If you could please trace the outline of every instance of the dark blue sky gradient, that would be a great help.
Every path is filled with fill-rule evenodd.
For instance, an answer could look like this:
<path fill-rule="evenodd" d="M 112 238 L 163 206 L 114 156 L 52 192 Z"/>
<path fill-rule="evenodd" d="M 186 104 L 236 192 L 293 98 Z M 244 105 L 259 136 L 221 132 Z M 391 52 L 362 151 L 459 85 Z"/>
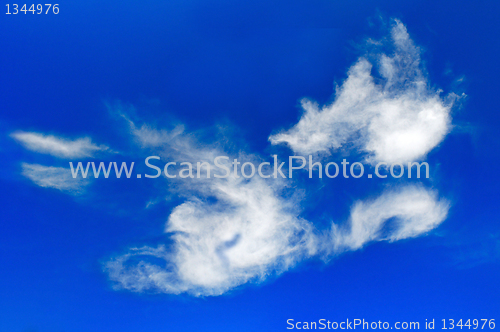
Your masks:
<path fill-rule="evenodd" d="M 499 141 L 500 115 L 498 107 L 500 36 L 500 1 L 273 1 L 146 1 L 70 1 L 60 4 L 60 15 L 0 15 L 0 224 L 0 331 L 286 331 L 286 320 L 355 319 L 398 321 L 452 318 L 499 318 L 500 274 Z M 163 228 L 169 213 L 179 200 L 144 211 L 143 206 L 154 186 L 139 180 L 115 181 L 118 192 L 101 183 L 89 198 L 76 198 L 33 185 L 20 175 L 19 161 L 63 165 L 58 160 L 26 152 L 7 136 L 13 131 L 20 130 L 59 134 L 68 137 L 91 136 L 94 140 L 120 149 L 124 135 L 123 124 L 109 114 L 105 102 L 135 105 L 137 116 L 160 127 L 168 127 L 171 120 L 185 123 L 189 131 L 231 122 L 250 152 L 267 154 L 269 134 L 296 122 L 300 115 L 299 100 L 305 96 L 323 103 L 331 100 L 335 82 L 341 83 L 349 66 L 358 58 L 363 38 L 383 36 L 379 17 L 402 19 L 414 41 L 424 49 L 423 56 L 432 85 L 447 92 L 467 93 L 461 108 L 453 110 L 455 129 L 429 157 L 429 163 L 438 169 L 429 184 L 454 203 L 448 219 L 429 236 L 392 243 L 374 243 L 359 251 L 343 255 L 326 265 L 318 261 L 303 263 L 295 269 L 262 285 L 246 285 L 226 295 L 213 298 L 161 295 L 141 295 L 112 290 L 100 263 L 134 245 L 155 244 L 164 241 Z M 319 192 L 318 185 L 310 185 L 312 199 L 304 204 L 304 215 L 318 223 L 345 219 L 352 201 L 367 196 L 375 182 L 334 180 Z M 137 201 L 137 192 L 144 193 L 144 201 Z"/>

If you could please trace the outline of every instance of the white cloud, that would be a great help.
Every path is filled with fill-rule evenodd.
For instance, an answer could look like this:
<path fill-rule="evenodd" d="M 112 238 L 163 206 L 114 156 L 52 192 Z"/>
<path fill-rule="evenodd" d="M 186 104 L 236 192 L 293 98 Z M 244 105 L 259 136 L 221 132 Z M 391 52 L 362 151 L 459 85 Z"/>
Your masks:
<path fill-rule="evenodd" d="M 362 201 L 355 203 L 351 210 L 351 214 L 346 227 L 342 229 L 336 225 L 332 226 L 331 238 L 332 246 L 325 248 L 326 252 L 331 253 L 341 252 L 345 250 L 355 250 L 372 241 L 395 241 L 418 236 L 424 234 L 438 226 L 446 218 L 449 208 L 449 202 L 443 199 L 439 200 L 436 192 L 430 191 L 420 186 L 411 185 L 398 188 L 384 193 L 374 200 Z"/>
<path fill-rule="evenodd" d="M 269 139 L 273 144 L 286 143 L 298 154 L 327 153 L 331 150 L 354 147 L 368 153 L 367 162 L 375 163 L 381 161 L 390 163 L 405 162 L 421 159 L 442 141 L 450 129 L 451 121 L 449 114 L 452 102 L 448 102 L 435 91 L 430 87 L 420 62 L 420 49 L 415 46 L 403 24 L 395 19 L 391 32 L 393 53 L 389 55 L 381 53 L 375 55 L 378 71 L 381 77 L 377 78 L 372 75 L 373 65 L 367 58 L 361 57 L 349 70 L 347 80 L 336 90 L 336 99 L 332 104 L 321 107 L 306 98 L 302 102 L 304 113 L 299 122 L 287 131 L 272 135 Z"/>
<path fill-rule="evenodd" d="M 174 294 L 187 293 L 197 296 L 219 295 L 248 282 L 258 282 L 289 269 L 299 262 L 314 257 L 321 257 L 327 260 L 346 251 L 356 250 L 374 241 L 396 241 L 426 234 L 440 224 L 447 217 L 449 202 L 439 198 L 436 192 L 419 185 L 406 185 L 383 192 L 376 198 L 357 202 L 352 206 L 350 217 L 343 223 L 333 223 L 327 231 L 318 231 L 312 222 L 300 218 L 301 196 L 289 197 L 285 195 L 287 184 L 285 179 L 237 178 L 232 175 L 224 179 L 170 179 L 164 183 L 169 190 L 168 195 L 176 194 L 185 198 L 185 202 L 173 208 L 165 227 L 169 243 L 151 247 L 132 248 L 126 253 L 111 259 L 103 266 L 115 288 L 139 292 L 147 290 Z M 391 35 L 394 51 L 393 55 L 378 54 L 378 69 L 382 80 L 371 76 L 372 64 L 363 57 L 350 69 L 348 78 L 338 90 L 333 104 L 320 108 L 311 101 L 303 100 L 305 112 L 300 121 L 291 130 L 269 137 L 272 143 L 288 143 L 295 152 L 304 154 L 325 153 L 332 149 L 357 147 L 368 154 L 367 162 L 383 161 L 391 163 L 421 159 L 443 139 L 450 129 L 450 105 L 431 89 L 422 71 L 418 49 L 410 39 L 405 27 L 395 20 Z M 194 134 L 185 132 L 183 127 L 179 126 L 170 131 L 156 129 L 147 125 L 137 126 L 124 115 L 120 114 L 128 121 L 131 134 L 141 149 L 148 149 L 168 161 L 205 162 L 212 164 L 215 156 L 228 155 L 223 148 L 225 140 L 216 144 L 201 144 Z M 259 156 L 239 152 L 232 155 L 242 162 L 250 161 L 258 165 Z"/>
<path fill-rule="evenodd" d="M 249 179 L 231 177 L 225 178 L 169 180 L 176 181 L 174 190 L 187 198 L 186 202 L 176 207 L 169 216 L 165 231 L 174 243 L 168 252 L 163 246 L 134 248 L 127 254 L 117 257 L 106 264 L 105 268 L 116 287 L 137 291 L 148 289 L 175 294 L 186 292 L 196 295 L 218 295 L 251 280 L 263 280 L 269 275 L 281 273 L 304 258 L 313 254 L 317 247 L 312 225 L 298 217 L 296 198 L 285 199 L 281 195 L 284 183 L 255 177 Z M 213 165 L 214 156 L 227 155 L 222 151 L 210 146 L 201 146 L 192 135 L 182 134 L 172 135 L 168 132 L 143 126 L 139 129 L 131 125 L 132 134 L 139 138 L 139 144 L 144 147 L 144 142 L 155 148 L 157 153 L 170 161 L 206 161 Z M 249 160 L 255 156 L 239 155 L 238 160 Z M 162 263 L 150 263 L 151 258 Z"/>
<path fill-rule="evenodd" d="M 108 150 L 107 146 L 98 146 L 93 143 L 91 139 L 87 137 L 74 140 L 70 140 L 50 135 L 46 135 L 38 133 L 18 131 L 10 135 L 27 149 L 39 153 L 48 154 L 60 158 L 79 158 L 92 157 L 96 152 Z"/>
<path fill-rule="evenodd" d="M 89 182 L 84 179 L 79 177 L 77 178 L 73 178 L 69 169 L 60 167 L 51 167 L 35 164 L 22 163 L 22 174 L 39 186 L 49 188 L 54 188 L 59 190 L 65 192 L 77 195 L 82 193 L 84 186 Z"/>
<path fill-rule="evenodd" d="M 130 132 L 142 148 L 151 148 L 163 155 L 187 162 L 195 163 L 199 161 L 213 162 L 213 159 L 221 153 L 216 147 L 211 147 L 207 144 L 201 145 L 196 138 L 194 134 L 190 133 L 186 133 L 183 125 L 178 125 L 171 130 L 157 129 L 146 124 L 137 127 L 127 116 L 122 114 L 129 124 L 130 128 Z"/>
<path fill-rule="evenodd" d="M 299 203 L 285 200 L 260 178 L 256 181 L 233 181 L 214 187 L 214 193 L 219 200 L 215 205 L 203 200 L 191 200 L 176 207 L 169 217 L 165 231 L 173 242 L 168 251 L 165 246 L 136 248 L 131 249 L 129 253 L 115 258 L 106 263 L 105 268 L 116 288 L 140 292 L 147 290 L 176 294 L 187 292 L 196 296 L 219 295 L 247 282 L 258 282 L 288 270 L 299 262 L 317 255 L 327 259 L 349 250 L 356 250 L 372 241 L 395 241 L 425 234 L 439 225 L 446 217 L 449 206 L 446 200 L 438 200 L 435 193 L 418 186 L 409 186 L 402 189 L 384 193 L 375 200 L 355 203 L 349 220 L 343 227 L 333 224 L 330 233 L 321 235 L 311 223 L 300 218 L 288 205 Z"/>
<path fill-rule="evenodd" d="M 186 202 L 174 208 L 168 219 L 165 230 L 172 244 L 168 246 L 133 248 L 126 254 L 113 258 L 105 264 L 105 269 L 116 288 L 140 292 L 147 290 L 174 294 L 187 293 L 197 296 L 218 295 L 245 283 L 262 281 L 271 275 L 279 274 L 289 269 L 299 262 L 314 256 L 328 258 L 349 250 L 355 250 L 372 241 L 394 241 L 423 234 L 434 228 L 445 219 L 448 209 L 447 201 L 439 201 L 436 194 L 419 186 L 411 186 L 385 192 L 378 199 L 355 203 L 349 220 L 342 227 L 332 223 L 331 231 L 323 234 L 310 222 L 299 217 L 302 196 L 286 197 L 282 193 L 286 185 L 285 180 L 255 177 L 251 179 L 237 178 L 231 176 L 226 179 L 193 179 L 176 180 L 175 190 L 187 198 Z M 192 135 L 184 133 L 173 136 L 167 132 L 144 126 L 139 130 L 134 126 L 130 128 L 135 136 L 144 134 L 147 127 L 146 137 L 164 137 L 162 141 L 154 139 L 152 146 L 169 161 L 190 160 L 213 161 L 213 157 L 225 154 L 216 148 L 199 144 Z M 256 156 L 238 155 L 239 160 L 255 160 Z"/>
<path fill-rule="evenodd" d="M 288 208 L 289 202 L 285 201 L 267 184 L 261 179 L 255 178 L 250 181 L 232 180 L 219 182 L 212 190 L 219 201 L 215 205 L 202 200 L 192 199 L 176 207 L 169 217 L 165 231 L 174 243 L 170 251 L 166 251 L 163 247 L 134 249 L 129 253 L 112 260 L 105 265 L 111 280 L 116 282 L 117 287 L 137 291 L 149 289 L 176 294 L 186 292 L 196 295 L 219 295 L 237 286 L 252 280 L 263 280 L 270 275 L 278 274 L 288 269 L 302 259 L 313 254 L 316 249 L 315 238 L 312 233 L 312 225 L 301 219 Z M 143 260 L 137 261 L 136 256 L 160 258 L 162 263 L 156 264 Z"/>

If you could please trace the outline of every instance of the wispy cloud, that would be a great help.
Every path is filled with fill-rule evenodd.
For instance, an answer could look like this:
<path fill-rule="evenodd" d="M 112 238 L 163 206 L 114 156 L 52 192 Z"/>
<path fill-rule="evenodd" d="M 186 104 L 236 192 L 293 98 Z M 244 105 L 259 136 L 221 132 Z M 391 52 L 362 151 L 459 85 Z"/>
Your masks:
<path fill-rule="evenodd" d="M 82 158 L 93 157 L 96 152 L 109 150 L 107 146 L 101 145 L 99 146 L 93 143 L 91 139 L 87 137 L 71 140 L 51 135 L 46 135 L 39 133 L 19 131 L 11 134 L 12 137 L 27 149 L 39 153 L 48 154 L 60 158 Z"/>
<path fill-rule="evenodd" d="M 173 209 L 165 226 L 168 243 L 132 248 L 106 262 L 104 268 L 115 288 L 138 292 L 151 291 L 175 294 L 186 293 L 198 296 L 219 295 L 248 282 L 257 282 L 288 270 L 300 262 L 313 257 L 328 260 L 346 251 L 357 250 L 374 241 L 395 241 L 425 235 L 446 219 L 450 202 L 439 198 L 437 192 L 420 185 L 408 184 L 383 190 L 353 204 L 348 220 L 333 221 L 326 230 L 316 229 L 314 221 L 301 218 L 301 207 L 307 198 L 305 191 L 284 179 L 242 178 L 231 173 L 228 178 L 172 179 L 161 183 L 165 196 L 176 194 L 185 200 Z M 354 148 L 367 154 L 367 162 L 383 161 L 393 163 L 425 158 L 426 154 L 441 142 L 450 129 L 451 123 L 450 113 L 451 105 L 430 87 L 420 62 L 419 48 L 415 46 L 401 21 L 394 21 L 391 36 L 393 51 L 391 55 L 380 53 L 375 56 L 380 77 L 372 76 L 372 65 L 367 57 L 360 58 L 349 71 L 347 80 L 337 89 L 335 102 L 321 108 L 311 101 L 303 100 L 305 113 L 297 124 L 289 130 L 269 137 L 272 144 L 287 143 L 295 152 L 304 154 L 327 153 L 340 148 Z M 137 125 L 119 110 L 119 114 L 128 122 L 134 155 L 159 155 L 164 160 L 189 163 L 206 162 L 212 165 L 216 156 L 227 156 L 256 164 L 261 156 L 224 146 L 228 139 L 212 144 L 178 126 L 171 130 L 157 129 L 147 124 Z M 89 137 L 72 141 L 42 134 L 17 132 L 11 135 L 30 150 L 46 153 L 62 158 L 88 157 L 108 147 L 94 145 Z M 85 185 L 82 179 L 73 179 L 68 169 L 23 163 L 23 174 L 38 185 L 72 193 L 80 193 Z"/>
<path fill-rule="evenodd" d="M 140 292 L 145 290 L 177 294 L 186 292 L 196 296 L 219 295 L 247 282 L 260 282 L 272 275 L 279 275 L 304 260 L 316 256 L 327 260 L 346 251 L 356 250 L 373 241 L 395 241 L 425 234 L 440 224 L 446 217 L 449 206 L 447 200 L 438 200 L 435 193 L 418 186 L 410 186 L 397 190 L 384 193 L 374 200 L 360 201 L 354 205 L 348 222 L 341 226 L 332 222 L 331 232 L 323 234 L 314 227 L 313 223 L 300 218 L 291 205 L 300 205 L 299 201 L 285 199 L 261 179 L 252 182 L 239 181 L 219 184 L 213 193 L 219 201 L 213 204 L 201 199 L 192 199 L 176 207 L 169 217 L 165 230 L 173 243 L 167 250 L 165 246 L 133 248 L 126 254 L 116 257 L 105 264 L 105 269 L 116 288 Z"/>
<path fill-rule="evenodd" d="M 424 234 L 438 226 L 446 217 L 449 209 L 449 202 L 444 199 L 438 199 L 437 192 L 428 190 L 421 186 L 413 185 L 409 185 L 386 191 L 374 200 L 359 201 L 352 206 L 350 217 L 346 227 L 342 228 L 334 224 L 331 233 L 331 246 L 324 250 L 332 254 L 346 250 L 355 250 L 372 241 L 395 241 L 418 236 Z"/>
<path fill-rule="evenodd" d="M 169 216 L 165 230 L 173 244 L 168 246 L 133 248 L 126 254 L 113 258 L 105 264 L 105 269 L 116 287 L 138 292 L 149 290 L 177 294 L 185 292 L 196 295 L 218 295 L 247 282 L 263 280 L 270 275 L 282 273 L 304 259 L 316 256 L 327 260 L 346 251 L 356 250 L 373 241 L 396 241 L 425 234 L 436 227 L 447 217 L 449 202 L 438 198 L 437 192 L 427 189 L 420 185 L 407 185 L 383 191 L 378 197 L 355 203 L 347 222 L 333 223 L 328 231 L 319 231 L 312 222 L 300 218 L 301 196 L 285 197 L 283 180 L 255 178 L 248 180 L 233 176 L 226 179 L 197 180 L 195 185 L 189 179 L 177 180 L 176 190 L 188 200 L 175 208 Z M 295 152 L 307 154 L 322 153 L 348 145 L 369 153 L 367 161 L 403 162 L 422 158 L 443 139 L 450 129 L 450 103 L 446 103 L 429 85 L 421 69 L 418 47 L 413 44 L 403 24 L 395 20 L 391 33 L 394 52 L 390 57 L 382 53 L 377 56 L 381 81 L 371 76 L 372 64 L 363 57 L 350 69 L 348 78 L 338 90 L 335 102 L 321 109 L 311 101 L 303 101 L 305 113 L 297 125 L 288 131 L 270 137 L 272 144 L 286 142 Z M 154 149 L 170 160 L 201 161 L 212 163 L 214 156 L 225 154 L 217 147 L 201 144 L 180 126 L 172 131 L 158 130 L 146 125 L 138 127 L 128 119 L 132 135 L 141 147 Z M 257 155 L 240 155 L 238 159 L 258 159 Z"/>
<path fill-rule="evenodd" d="M 88 181 L 82 178 L 73 178 L 69 169 L 61 167 L 49 167 L 36 164 L 22 163 L 22 174 L 39 186 L 49 188 L 54 188 L 64 192 L 76 195 L 81 194 Z"/>
<path fill-rule="evenodd" d="M 237 178 L 232 175 L 224 179 L 177 180 L 175 190 L 187 198 L 186 202 L 176 207 L 169 216 L 165 231 L 174 243 L 168 251 L 164 246 L 136 248 L 131 249 L 129 253 L 115 258 L 106 264 L 105 268 L 116 287 L 137 291 L 148 289 L 176 294 L 186 292 L 196 295 L 218 295 L 251 280 L 263 280 L 269 275 L 282 273 L 304 258 L 312 255 L 317 247 L 312 225 L 299 217 L 297 197 L 282 198 L 284 182 L 270 181 L 257 177 L 249 179 Z M 131 133 L 139 138 L 155 136 L 154 140 L 139 139 L 140 146 L 149 141 L 148 146 L 156 148 L 156 152 L 169 160 L 182 161 L 204 161 L 212 164 L 215 156 L 228 154 L 213 146 L 200 144 L 192 134 L 180 133 L 173 135 L 169 132 L 145 126 L 131 126 Z M 239 155 L 240 160 L 249 160 L 257 156 Z"/>
<path fill-rule="evenodd" d="M 273 274 L 278 274 L 288 269 L 299 261 L 313 254 L 317 246 L 312 231 L 312 225 L 301 219 L 291 210 L 290 201 L 285 201 L 269 186 L 260 179 L 256 179 L 249 182 L 232 180 L 225 183 L 220 183 L 214 188 L 214 194 L 220 201 L 212 204 L 200 199 L 191 199 L 175 208 L 169 217 L 165 232 L 171 235 L 173 246 L 167 252 L 163 247 L 134 249 L 122 256 L 117 257 L 106 264 L 106 269 L 117 287 L 137 291 L 148 289 L 176 294 L 186 292 L 196 295 L 219 295 L 237 286 L 252 280 L 262 280 Z M 159 264 L 148 262 L 148 256 L 162 259 Z M 142 258 L 139 262 L 137 256 Z"/>
<path fill-rule="evenodd" d="M 320 107 L 316 102 L 305 99 L 301 102 L 304 112 L 299 122 L 289 130 L 272 135 L 269 139 L 274 144 L 285 143 L 298 154 L 326 153 L 339 148 L 355 148 L 368 154 L 367 161 L 373 163 L 380 161 L 391 163 L 406 162 L 421 159 L 442 141 L 450 129 L 451 123 L 450 112 L 454 95 L 443 98 L 430 85 L 420 60 L 420 50 L 411 39 L 404 25 L 399 20 L 394 20 L 390 36 L 392 52 L 389 56 L 382 52 L 384 44 L 377 53 L 365 57 L 361 57 L 349 70 L 347 79 L 337 88 L 335 101 L 331 104 Z M 376 77 L 372 72 L 374 66 L 373 61 L 380 76 Z M 371 63 L 369 58 L 375 58 Z"/>
<path fill-rule="evenodd" d="M 410 185 L 386 191 L 376 199 L 357 202 L 353 207 L 348 222 L 332 223 L 329 232 L 318 231 L 312 222 L 299 217 L 302 195 L 290 197 L 283 194 L 287 183 L 277 179 L 264 179 L 257 177 L 247 179 L 231 177 L 225 179 L 195 180 L 195 184 L 186 179 L 176 183 L 176 190 L 187 198 L 186 202 L 173 209 L 164 228 L 172 244 L 168 246 L 133 248 L 125 254 L 116 257 L 107 262 L 104 268 L 113 282 L 115 288 L 141 292 L 146 290 L 177 294 L 186 292 L 197 296 L 218 295 L 245 283 L 262 281 L 271 275 L 276 275 L 288 270 L 299 262 L 314 256 L 328 259 L 349 250 L 356 250 L 373 241 L 395 241 L 425 234 L 441 223 L 446 217 L 449 206 L 445 200 L 439 200 L 436 193 L 421 186 Z M 212 163 L 213 156 L 224 155 L 223 151 L 199 143 L 188 133 L 178 134 L 173 140 L 170 134 L 164 133 L 165 140 L 161 144 L 155 139 L 153 146 L 169 160 L 185 160 L 191 156 Z M 162 132 L 148 126 L 147 136 L 157 136 Z M 133 135 L 141 135 L 142 131 L 131 127 Z M 239 155 L 237 159 L 258 157 L 250 155 Z"/>

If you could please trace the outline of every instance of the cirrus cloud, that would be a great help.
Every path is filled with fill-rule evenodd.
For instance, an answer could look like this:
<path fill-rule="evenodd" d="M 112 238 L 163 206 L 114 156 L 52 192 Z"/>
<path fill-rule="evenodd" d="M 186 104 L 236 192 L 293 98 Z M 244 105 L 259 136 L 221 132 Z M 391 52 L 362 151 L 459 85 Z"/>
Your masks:
<path fill-rule="evenodd" d="M 273 275 L 278 275 L 288 270 L 300 262 L 313 257 L 321 257 L 326 260 L 349 250 L 356 250 L 374 241 L 395 241 L 425 234 L 439 225 L 447 216 L 449 204 L 445 199 L 439 199 L 436 192 L 419 185 L 407 185 L 386 190 L 373 199 L 361 200 L 353 204 L 348 222 L 332 222 L 329 232 L 317 230 L 313 222 L 299 217 L 304 195 L 286 196 L 284 192 L 288 184 L 281 179 L 237 178 L 233 175 L 224 179 L 174 179 L 176 191 L 187 200 L 173 209 L 164 228 L 170 244 L 132 248 L 126 253 L 115 257 L 105 263 L 104 268 L 115 288 L 139 292 L 149 291 L 175 294 L 188 293 L 197 296 L 212 296 L 219 295 L 248 282 L 260 282 Z M 169 132 L 146 126 L 140 128 L 131 125 L 131 132 L 134 136 L 163 137 L 163 141 L 153 140 L 150 147 L 170 161 L 179 161 L 193 158 L 211 163 L 214 156 L 226 154 L 213 146 L 200 144 L 188 133 L 175 135 L 175 140 Z M 239 160 L 258 158 L 252 155 L 237 155 Z M 144 147 L 144 140 L 138 139 L 138 144 Z"/>
<path fill-rule="evenodd" d="M 21 163 L 22 171 L 22 175 L 29 179 L 38 186 L 48 188 L 52 188 L 75 195 L 81 194 L 83 192 L 83 188 L 88 184 L 88 180 L 81 178 L 73 178 L 69 169 L 69 168 L 45 166 L 37 164 Z"/>
<path fill-rule="evenodd" d="M 349 70 L 347 79 L 337 88 L 335 101 L 331 104 L 320 107 L 317 103 L 307 99 L 302 100 L 303 114 L 299 122 L 290 129 L 270 136 L 269 140 L 273 144 L 285 143 L 295 152 L 299 154 L 328 153 L 341 147 L 358 149 L 368 154 L 366 161 L 372 163 L 382 162 L 393 163 L 402 163 L 421 159 L 442 141 L 451 128 L 450 110 L 452 106 L 452 101 L 456 96 L 452 94 L 444 98 L 430 86 L 420 59 L 420 50 L 411 39 L 405 26 L 399 20 L 394 20 L 390 36 L 393 52 L 389 55 L 382 52 L 370 55 L 375 60 L 380 78 L 373 75 L 374 66 L 367 57 L 361 57 Z"/>
<path fill-rule="evenodd" d="M 123 253 L 107 259 L 103 267 L 115 288 L 138 292 L 150 291 L 174 294 L 186 293 L 197 296 L 217 296 L 248 282 L 260 282 L 271 276 L 279 275 L 305 260 L 316 257 L 328 260 L 347 251 L 355 251 L 375 241 L 392 242 L 424 235 L 434 229 L 446 219 L 451 203 L 440 197 L 436 191 L 414 183 L 389 186 L 353 203 L 347 220 L 332 220 L 326 230 L 317 228 L 314 221 L 302 218 L 300 209 L 308 198 L 306 191 L 291 180 L 255 177 L 248 179 L 231 174 L 228 178 L 170 179 L 160 178 L 164 196 L 177 195 L 185 201 L 173 208 L 163 229 L 168 241 L 154 245 L 129 248 Z M 450 103 L 430 86 L 420 62 L 420 51 L 410 38 L 403 24 L 395 19 L 391 32 L 393 52 L 389 55 L 382 52 L 375 55 L 379 78 L 372 75 L 373 64 L 363 56 L 350 68 L 347 80 L 337 89 L 335 102 L 322 108 L 310 100 L 303 100 L 304 114 L 297 124 L 289 130 L 268 137 L 272 144 L 286 143 L 296 154 L 326 154 L 341 148 L 354 148 L 367 154 L 366 162 L 397 163 L 422 159 L 445 138 L 451 127 Z M 178 162 L 205 162 L 213 166 L 215 156 L 226 156 L 255 164 L 261 159 L 260 155 L 242 152 L 227 153 L 223 142 L 207 143 L 180 125 L 171 130 L 157 129 L 147 124 L 137 125 L 118 109 L 128 125 L 134 156 L 157 155 L 166 160 Z M 37 133 L 17 132 L 11 136 L 28 149 L 60 158 L 90 157 L 109 148 L 95 145 L 89 137 L 72 140 Z M 69 193 L 79 193 L 86 183 L 72 178 L 68 169 L 24 163 L 22 174 L 39 186 L 53 188 Z M 158 196 L 149 202 L 161 201 Z"/>
<path fill-rule="evenodd" d="M 55 136 L 32 132 L 17 131 L 11 134 L 12 139 L 13 138 L 27 149 L 38 153 L 47 154 L 60 158 L 86 158 L 93 157 L 96 152 L 109 150 L 107 146 L 101 145 L 99 146 L 93 143 L 91 139 L 87 137 L 71 140 Z"/>

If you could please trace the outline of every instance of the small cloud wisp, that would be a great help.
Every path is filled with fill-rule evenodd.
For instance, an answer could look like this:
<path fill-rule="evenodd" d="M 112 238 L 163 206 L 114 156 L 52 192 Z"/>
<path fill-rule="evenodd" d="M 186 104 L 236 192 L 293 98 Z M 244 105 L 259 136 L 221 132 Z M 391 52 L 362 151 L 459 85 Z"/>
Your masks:
<path fill-rule="evenodd" d="M 96 152 L 108 150 L 108 147 L 102 145 L 98 146 L 93 143 L 91 139 L 87 137 L 74 140 L 67 139 L 51 135 L 46 135 L 39 133 L 19 131 L 11 134 L 12 139 L 13 138 L 27 149 L 39 153 L 52 155 L 54 157 L 67 159 L 74 158 L 88 158 L 93 157 Z"/>

